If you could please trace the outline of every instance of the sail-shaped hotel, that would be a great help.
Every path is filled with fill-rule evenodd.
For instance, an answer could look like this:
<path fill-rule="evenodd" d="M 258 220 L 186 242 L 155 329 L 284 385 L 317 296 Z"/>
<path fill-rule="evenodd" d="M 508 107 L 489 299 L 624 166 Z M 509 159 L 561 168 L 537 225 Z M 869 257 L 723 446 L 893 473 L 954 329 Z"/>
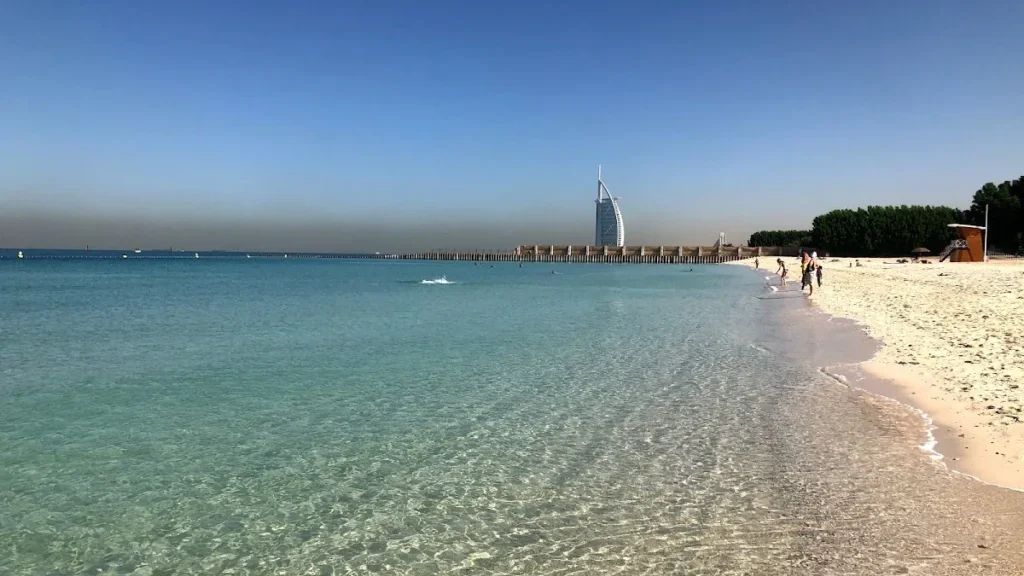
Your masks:
<path fill-rule="evenodd" d="M 618 203 L 618 198 L 613 197 L 601 179 L 601 171 L 599 166 L 598 173 L 598 185 L 596 207 L 595 246 L 614 246 L 619 247 L 624 246 L 624 231 L 622 215 Z"/>

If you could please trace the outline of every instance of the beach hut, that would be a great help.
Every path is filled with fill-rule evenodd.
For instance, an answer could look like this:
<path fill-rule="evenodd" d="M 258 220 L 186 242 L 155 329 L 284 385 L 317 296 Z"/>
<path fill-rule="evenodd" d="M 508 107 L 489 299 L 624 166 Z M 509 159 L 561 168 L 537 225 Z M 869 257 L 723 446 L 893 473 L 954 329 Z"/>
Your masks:
<path fill-rule="evenodd" d="M 954 229 L 957 237 L 942 251 L 940 262 L 948 258 L 953 262 L 985 262 L 985 251 L 983 234 L 987 231 L 985 227 L 965 224 L 949 224 L 949 227 Z"/>

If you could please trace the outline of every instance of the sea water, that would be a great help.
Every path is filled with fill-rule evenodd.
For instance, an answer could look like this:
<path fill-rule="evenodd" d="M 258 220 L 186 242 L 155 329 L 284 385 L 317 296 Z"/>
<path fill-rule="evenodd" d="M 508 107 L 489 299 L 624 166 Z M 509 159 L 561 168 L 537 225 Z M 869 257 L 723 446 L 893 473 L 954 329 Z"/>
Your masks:
<path fill-rule="evenodd" d="M 1021 498 L 952 474 L 918 449 L 928 433 L 919 415 L 877 397 L 857 393 L 823 374 L 813 359 L 828 343 L 802 336 L 806 322 L 818 322 L 805 301 L 761 301 L 763 277 L 735 267 L 356 261 L 203 259 L 196 260 L 6 261 L 0 270 L 0 574 L 689 574 L 954 573 L 984 564 L 992 574 L 1019 569 L 1011 550 L 978 552 L 977 537 L 1020 543 Z M 979 528 L 977 519 L 1000 518 Z"/>

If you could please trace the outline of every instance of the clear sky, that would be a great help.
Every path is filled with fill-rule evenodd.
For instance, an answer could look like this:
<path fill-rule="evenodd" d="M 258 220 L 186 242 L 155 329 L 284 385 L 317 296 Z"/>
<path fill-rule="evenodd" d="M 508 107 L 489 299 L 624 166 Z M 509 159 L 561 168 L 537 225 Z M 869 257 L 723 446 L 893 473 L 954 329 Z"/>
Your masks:
<path fill-rule="evenodd" d="M 592 237 L 596 165 L 603 164 L 606 184 L 622 201 L 628 243 L 711 243 L 721 229 L 740 242 L 754 229 L 809 226 L 810 217 L 834 207 L 897 203 L 969 205 L 972 193 L 985 182 L 1024 175 L 1024 1 L 709 2 L 489 1 L 172 2 L 6 0 L 0 11 L 0 246 L 176 246 L 202 248 L 346 250 L 509 246 L 521 243 L 588 243 Z"/>

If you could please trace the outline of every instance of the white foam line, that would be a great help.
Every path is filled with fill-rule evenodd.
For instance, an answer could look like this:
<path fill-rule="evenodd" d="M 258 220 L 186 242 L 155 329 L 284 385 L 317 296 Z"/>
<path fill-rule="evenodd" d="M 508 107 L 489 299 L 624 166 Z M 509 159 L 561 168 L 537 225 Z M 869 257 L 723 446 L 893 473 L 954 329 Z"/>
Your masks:
<path fill-rule="evenodd" d="M 895 404 L 919 416 L 925 424 L 926 438 L 924 442 L 916 447 L 928 455 L 929 459 L 949 472 L 956 475 L 965 477 L 986 485 L 1018 492 L 1024 493 L 1024 488 L 1009 486 L 987 481 L 978 477 L 954 468 L 949 465 L 942 453 L 938 451 L 938 441 L 934 433 L 937 428 L 932 417 L 922 409 L 897 399 L 850 384 L 844 376 L 830 372 L 825 368 L 819 368 L 820 372 L 839 384 Z M 863 363 L 841 364 L 836 366 L 859 366 Z"/>
<path fill-rule="evenodd" d="M 938 451 L 938 442 L 934 432 L 937 428 L 931 416 L 923 410 L 917 407 L 888 396 L 851 385 L 844 376 L 832 373 L 823 367 L 818 367 L 820 372 L 836 383 L 897 404 L 919 415 L 925 423 L 926 433 L 926 441 L 917 447 L 929 455 L 930 460 L 941 466 L 950 473 L 968 478 L 981 484 L 1009 490 L 1024 493 L 1024 488 L 1009 486 L 987 481 L 949 466 L 943 454 Z M 885 344 L 883 339 L 871 336 L 864 325 L 860 322 L 853 320 L 853 324 L 857 326 L 880 344 L 870 358 L 866 361 L 849 364 L 837 364 L 833 366 L 854 366 L 863 371 L 862 365 L 874 359 L 881 351 Z M 826 316 L 828 323 L 839 318 L 818 308 L 809 308 L 805 310 L 808 314 L 816 312 Z"/>
<path fill-rule="evenodd" d="M 891 397 L 851 384 L 846 376 L 829 371 L 826 367 L 819 367 L 819 371 L 834 381 L 844 386 L 898 405 L 920 416 L 925 423 L 926 433 L 926 441 L 917 447 L 927 453 L 932 461 L 941 461 L 945 457 L 936 450 L 938 442 L 934 433 L 937 428 L 929 414 L 921 409 Z M 835 366 L 851 366 L 860 367 L 860 363 L 852 364 L 839 364 Z"/>
<path fill-rule="evenodd" d="M 936 449 L 938 442 L 934 433 L 937 428 L 929 414 L 918 408 L 884 396 L 882 397 L 901 405 L 920 416 L 925 423 L 926 429 L 926 441 L 918 446 L 919 449 L 929 454 L 930 459 L 937 462 L 942 461 L 945 457 Z"/>
<path fill-rule="evenodd" d="M 819 367 L 819 372 L 820 372 L 837 383 L 849 388 L 851 388 L 846 377 L 840 374 L 833 373 L 829 371 L 823 367 Z"/>
<path fill-rule="evenodd" d="M 1013 487 L 987 481 L 978 477 L 954 468 L 948 465 L 944 458 L 944 455 L 937 450 L 938 441 L 933 433 L 937 428 L 930 415 L 921 409 L 880 394 L 874 394 L 905 407 L 911 411 L 918 414 L 925 421 L 927 430 L 927 441 L 919 446 L 921 450 L 929 454 L 930 458 L 935 462 L 951 473 L 968 478 L 972 480 L 986 485 L 1018 492 L 1024 493 L 1024 488 Z"/>

